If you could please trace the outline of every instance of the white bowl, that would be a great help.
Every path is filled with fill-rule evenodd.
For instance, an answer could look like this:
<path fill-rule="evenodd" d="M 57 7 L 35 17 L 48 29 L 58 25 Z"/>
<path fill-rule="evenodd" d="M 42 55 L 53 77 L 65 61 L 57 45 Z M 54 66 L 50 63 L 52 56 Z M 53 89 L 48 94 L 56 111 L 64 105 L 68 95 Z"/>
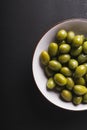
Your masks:
<path fill-rule="evenodd" d="M 55 105 L 61 108 L 65 108 L 64 109 L 76 111 L 87 110 L 87 105 L 85 104 L 81 104 L 77 106 L 74 106 L 71 102 L 67 102 L 69 103 L 63 101 L 57 96 L 60 96 L 56 93 L 51 91 L 52 92 L 47 91 L 46 86 L 47 78 L 44 74 L 43 70 L 40 65 L 40 61 L 39 60 L 40 54 L 43 50 L 47 50 L 48 46 L 50 42 L 54 41 L 55 37 L 56 34 L 59 29 L 66 29 L 68 32 L 68 30 L 72 30 L 76 32 L 74 33 L 81 34 L 87 34 L 87 20 L 85 19 L 69 19 L 71 20 L 67 20 L 58 24 L 49 30 L 41 39 L 37 45 L 34 53 L 32 65 L 33 73 L 34 78 L 37 86 L 40 91 L 44 96 L 45 98 Z"/>

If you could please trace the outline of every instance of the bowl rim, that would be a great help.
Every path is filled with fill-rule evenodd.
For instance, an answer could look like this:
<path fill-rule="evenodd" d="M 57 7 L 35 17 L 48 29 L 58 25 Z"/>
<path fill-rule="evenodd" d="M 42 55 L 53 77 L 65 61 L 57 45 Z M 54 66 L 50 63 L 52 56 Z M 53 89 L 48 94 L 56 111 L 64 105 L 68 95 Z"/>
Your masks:
<path fill-rule="evenodd" d="M 83 21 L 87 22 L 87 19 L 85 18 L 72 18 L 68 19 L 65 19 L 58 22 L 54 25 L 50 27 L 46 32 L 45 30 L 45 34 L 44 32 L 38 41 L 34 49 L 32 57 L 32 69 L 33 79 L 37 87 L 37 88 L 43 97 L 50 103 L 59 108 L 69 111 L 75 111 L 73 112 L 82 111 L 86 111 L 87 109 L 86 108 L 80 109 L 69 109 L 65 107 L 61 106 L 59 106 L 53 102 L 52 102 L 43 94 L 39 88 L 37 83 L 35 79 L 34 71 L 33 67 L 34 69 L 33 65 L 34 67 L 34 59 L 35 51 L 41 40 L 50 30 L 56 27 L 56 26 L 61 24 L 64 23 L 72 21 Z"/>

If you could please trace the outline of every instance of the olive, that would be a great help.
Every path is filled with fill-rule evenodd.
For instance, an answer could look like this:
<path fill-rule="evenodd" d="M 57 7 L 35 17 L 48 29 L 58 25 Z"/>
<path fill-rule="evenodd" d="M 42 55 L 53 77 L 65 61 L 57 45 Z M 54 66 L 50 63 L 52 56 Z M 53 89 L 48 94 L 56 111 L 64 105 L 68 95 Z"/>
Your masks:
<path fill-rule="evenodd" d="M 47 51 L 42 51 L 40 55 L 40 60 L 43 65 L 47 65 L 49 63 L 50 59 L 50 57 Z"/>
<path fill-rule="evenodd" d="M 75 36 L 75 33 L 73 31 L 69 31 L 67 34 L 67 42 L 70 43 L 72 42 Z"/>
<path fill-rule="evenodd" d="M 49 89 L 53 89 L 56 85 L 56 83 L 55 83 L 53 78 L 49 78 L 47 82 L 47 88 Z"/>
<path fill-rule="evenodd" d="M 86 55 L 87 53 L 87 41 L 84 42 L 82 48 L 83 46 L 83 51 Z"/>
<path fill-rule="evenodd" d="M 73 38 L 73 41 L 72 45 L 76 47 L 78 47 L 83 44 L 83 37 L 82 39 L 81 35 L 77 35 Z"/>
<path fill-rule="evenodd" d="M 85 85 L 86 83 L 85 79 L 82 77 L 76 79 L 76 84 L 79 85 Z"/>
<path fill-rule="evenodd" d="M 62 89 L 61 96 L 63 99 L 63 100 L 68 101 L 68 102 L 72 100 L 72 93 L 68 90 L 64 89 L 63 91 Z"/>
<path fill-rule="evenodd" d="M 82 64 L 85 65 L 87 71 L 87 63 Z"/>
<path fill-rule="evenodd" d="M 80 65 L 76 68 L 74 76 L 79 78 L 80 77 L 81 77 L 86 74 L 86 69 L 85 65 Z"/>
<path fill-rule="evenodd" d="M 65 40 L 64 40 L 58 43 L 60 44 L 58 45 L 67 44 Z"/>
<path fill-rule="evenodd" d="M 79 63 L 80 64 L 81 64 L 87 61 L 87 55 L 81 54 L 80 54 L 77 59 Z"/>
<path fill-rule="evenodd" d="M 72 71 L 67 67 L 62 67 L 60 71 L 60 73 L 61 73 L 65 76 L 71 76 L 72 75 Z"/>
<path fill-rule="evenodd" d="M 59 62 L 63 64 L 63 63 L 67 63 L 70 59 L 70 55 L 68 54 L 63 54 L 58 57 Z"/>
<path fill-rule="evenodd" d="M 82 100 L 82 96 L 74 96 L 73 98 L 73 102 L 76 106 L 77 105 L 81 104 Z"/>
<path fill-rule="evenodd" d="M 73 88 L 74 93 L 77 95 L 85 95 L 83 94 L 87 93 L 87 88 L 85 86 L 81 85 L 75 85 Z"/>
<path fill-rule="evenodd" d="M 70 69 L 76 69 L 78 65 L 78 61 L 74 59 L 70 59 L 68 65 Z"/>
<path fill-rule="evenodd" d="M 65 76 L 63 74 L 59 73 L 58 73 L 54 75 L 54 80 L 59 86 L 63 86 L 67 84 L 67 80 Z"/>
<path fill-rule="evenodd" d="M 61 44 L 59 47 L 59 52 L 62 53 L 68 53 L 69 52 L 71 48 L 69 44 Z"/>
<path fill-rule="evenodd" d="M 80 35 L 84 43 L 85 39 L 85 36 L 84 35 Z"/>
<path fill-rule="evenodd" d="M 47 66 L 45 68 L 45 73 L 47 77 L 50 77 L 54 75 L 54 71 L 52 70 Z"/>
<path fill-rule="evenodd" d="M 86 103 L 87 103 L 87 93 L 83 95 L 83 102 Z"/>
<path fill-rule="evenodd" d="M 70 77 L 68 77 L 67 80 L 66 88 L 69 90 L 73 90 L 72 89 L 74 86 L 74 82 L 72 78 Z"/>
<path fill-rule="evenodd" d="M 77 47 L 79 48 L 72 48 L 70 52 L 71 55 L 76 57 L 77 56 L 82 52 L 82 46 Z"/>
<path fill-rule="evenodd" d="M 51 43 L 50 44 L 48 48 L 48 52 L 50 56 L 56 56 L 58 52 L 58 44 L 53 42 Z"/>
<path fill-rule="evenodd" d="M 55 60 L 50 60 L 52 61 L 49 61 L 48 67 L 53 70 L 55 71 L 59 71 L 61 69 L 62 65 L 60 64 L 61 63 Z"/>
<path fill-rule="evenodd" d="M 66 39 L 67 35 L 67 34 L 66 30 L 63 29 L 59 31 L 58 30 L 57 37 L 59 41 L 64 40 Z"/>

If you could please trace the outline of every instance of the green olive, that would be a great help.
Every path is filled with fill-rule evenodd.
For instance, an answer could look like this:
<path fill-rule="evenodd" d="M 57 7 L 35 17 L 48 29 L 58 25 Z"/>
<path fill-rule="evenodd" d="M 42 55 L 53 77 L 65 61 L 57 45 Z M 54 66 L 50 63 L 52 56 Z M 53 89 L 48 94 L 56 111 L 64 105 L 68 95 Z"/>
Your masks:
<path fill-rule="evenodd" d="M 61 73 L 65 76 L 71 76 L 72 75 L 72 71 L 67 67 L 62 67 L 60 71 L 60 73 Z"/>
<path fill-rule="evenodd" d="M 58 30 L 57 37 L 59 41 L 64 40 L 66 39 L 67 35 L 67 34 L 66 30 L 63 30 L 63 29 L 59 31 Z"/>
<path fill-rule="evenodd" d="M 81 104 L 82 100 L 82 96 L 74 96 L 73 98 L 73 102 L 76 106 L 77 105 Z"/>
<path fill-rule="evenodd" d="M 87 63 L 82 64 L 85 65 L 87 71 Z"/>
<path fill-rule="evenodd" d="M 87 93 L 83 95 L 83 103 L 87 103 Z"/>
<path fill-rule="evenodd" d="M 85 37 L 82 33 L 82 35 L 80 35 L 84 43 L 85 39 Z"/>
<path fill-rule="evenodd" d="M 86 83 L 85 79 L 82 77 L 76 79 L 76 84 L 79 85 L 85 85 Z"/>
<path fill-rule="evenodd" d="M 83 44 L 83 51 L 86 55 L 87 53 L 87 42 L 86 40 Z"/>
<path fill-rule="evenodd" d="M 70 43 L 72 42 L 75 36 L 75 33 L 73 31 L 69 31 L 67 34 L 67 42 Z"/>
<path fill-rule="evenodd" d="M 47 82 L 47 88 L 49 89 L 53 89 L 56 85 L 56 83 L 55 83 L 53 78 L 49 78 Z"/>
<path fill-rule="evenodd" d="M 70 53 L 71 55 L 76 57 L 77 56 L 82 52 L 82 46 L 77 47 L 79 48 L 72 48 Z"/>
<path fill-rule="evenodd" d="M 59 86 L 63 86 L 67 84 L 67 80 L 65 76 L 63 74 L 59 73 L 58 73 L 54 75 L 54 80 Z"/>
<path fill-rule="evenodd" d="M 70 55 L 68 54 L 63 54 L 58 57 L 59 62 L 63 64 L 63 63 L 67 63 L 70 59 Z"/>
<path fill-rule="evenodd" d="M 69 90 L 72 90 L 74 86 L 74 82 L 72 78 L 70 77 L 68 77 L 67 80 L 66 88 Z"/>
<path fill-rule="evenodd" d="M 50 59 L 50 57 L 47 51 L 42 51 L 40 55 L 40 60 L 43 65 L 47 65 L 49 63 Z"/>
<path fill-rule="evenodd" d="M 79 78 L 80 77 L 81 77 L 86 74 L 86 69 L 85 65 L 80 65 L 76 68 L 74 76 Z"/>
<path fill-rule="evenodd" d="M 52 61 L 49 61 L 48 67 L 53 70 L 55 71 L 59 71 L 61 69 L 62 65 L 60 64 L 61 63 L 55 60 L 50 60 Z"/>
<path fill-rule="evenodd" d="M 59 47 L 59 52 L 62 53 L 68 53 L 69 52 L 71 48 L 69 44 L 61 44 Z"/>
<path fill-rule="evenodd" d="M 47 77 L 50 77 L 54 75 L 54 71 L 52 70 L 47 66 L 45 68 L 45 73 Z"/>
<path fill-rule="evenodd" d="M 80 54 L 77 59 L 79 63 L 80 64 L 81 64 L 87 61 L 87 55 L 81 54 Z"/>
<path fill-rule="evenodd" d="M 70 59 L 69 62 L 68 66 L 69 66 L 70 69 L 76 69 L 78 65 L 78 61 L 74 59 Z"/>
<path fill-rule="evenodd" d="M 85 86 L 81 85 L 75 85 L 73 88 L 74 93 L 77 95 L 85 95 L 83 94 L 87 93 L 87 88 Z"/>
<path fill-rule="evenodd" d="M 53 42 L 51 43 L 50 44 L 48 48 L 48 52 L 50 56 L 56 56 L 58 52 L 58 44 Z"/>
<path fill-rule="evenodd" d="M 64 90 L 66 89 L 62 90 L 61 95 L 61 96 L 63 99 L 64 100 L 70 102 L 72 99 L 72 93 L 68 90 Z"/>
<path fill-rule="evenodd" d="M 64 40 L 58 43 L 60 44 L 58 45 L 67 44 L 65 40 Z"/>
<path fill-rule="evenodd" d="M 73 40 L 73 41 L 72 45 L 76 47 L 78 47 L 83 44 L 83 37 L 82 39 L 81 35 L 76 35 Z"/>

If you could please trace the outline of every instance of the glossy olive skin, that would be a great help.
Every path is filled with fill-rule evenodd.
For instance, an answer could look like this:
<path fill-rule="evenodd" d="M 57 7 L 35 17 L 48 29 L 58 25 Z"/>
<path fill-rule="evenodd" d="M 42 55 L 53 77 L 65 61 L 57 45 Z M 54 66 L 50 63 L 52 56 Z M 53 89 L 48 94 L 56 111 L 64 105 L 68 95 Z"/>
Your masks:
<path fill-rule="evenodd" d="M 68 54 L 63 54 L 58 57 L 59 62 L 63 64 L 68 62 L 70 59 L 70 55 Z"/>
<path fill-rule="evenodd" d="M 79 77 L 77 78 L 81 77 L 86 74 L 86 69 L 85 65 L 80 65 L 76 68 L 74 76 L 76 77 L 74 78 Z"/>
<path fill-rule="evenodd" d="M 53 89 L 56 85 L 56 83 L 55 83 L 53 78 L 49 78 L 47 82 L 47 89 Z"/>
<path fill-rule="evenodd" d="M 67 42 L 70 43 L 72 42 L 75 36 L 75 33 L 73 31 L 69 31 L 67 34 Z"/>
<path fill-rule="evenodd" d="M 58 52 L 58 44 L 53 42 L 51 43 L 50 43 L 48 48 L 48 52 L 50 56 L 56 56 Z"/>
<path fill-rule="evenodd" d="M 82 48 L 83 46 L 83 51 L 86 55 L 87 53 L 87 41 L 84 42 Z"/>
<path fill-rule="evenodd" d="M 67 44 L 65 40 L 62 41 L 58 43 L 59 45 L 66 44 Z"/>
<path fill-rule="evenodd" d="M 82 77 L 78 78 L 77 78 L 75 82 L 76 82 L 77 85 L 85 85 L 86 83 L 85 79 Z"/>
<path fill-rule="evenodd" d="M 64 75 L 65 76 L 71 76 L 72 75 L 72 71 L 67 67 L 62 67 L 60 71 L 60 73 Z"/>
<path fill-rule="evenodd" d="M 78 61 L 74 59 L 70 59 L 68 64 L 69 68 L 73 70 L 74 69 L 76 69 L 78 65 Z"/>
<path fill-rule="evenodd" d="M 50 59 L 50 57 L 47 51 L 42 51 L 40 55 L 40 60 L 43 65 L 47 65 L 49 63 Z"/>
<path fill-rule="evenodd" d="M 82 51 L 82 46 L 77 47 L 79 48 L 72 48 L 70 54 L 75 57 L 79 55 Z"/>
<path fill-rule="evenodd" d="M 69 44 L 61 44 L 59 47 L 59 52 L 64 54 L 69 53 L 69 52 L 71 48 Z"/>
<path fill-rule="evenodd" d="M 53 70 L 55 71 L 59 71 L 61 69 L 62 65 L 60 64 L 61 63 L 55 60 L 50 60 L 52 61 L 49 61 L 48 67 Z"/>
<path fill-rule="evenodd" d="M 81 104 L 82 100 L 82 96 L 77 96 L 73 97 L 73 102 L 76 106 L 77 105 Z"/>
<path fill-rule="evenodd" d="M 87 93 L 87 88 L 85 86 L 81 85 L 75 85 L 73 88 L 74 93 L 79 96 L 81 95 L 85 95 L 83 94 Z"/>
<path fill-rule="evenodd" d="M 83 95 L 83 103 L 87 103 L 87 93 Z"/>
<path fill-rule="evenodd" d="M 67 36 L 67 34 L 66 30 L 62 29 L 63 30 L 58 31 L 57 35 L 57 39 L 60 40 L 58 41 L 65 40 Z"/>
<path fill-rule="evenodd" d="M 69 90 L 72 90 L 74 86 L 74 82 L 72 78 L 70 77 L 68 77 L 67 80 L 66 88 Z"/>
<path fill-rule="evenodd" d="M 82 64 L 85 65 L 87 71 L 87 63 Z"/>
<path fill-rule="evenodd" d="M 79 63 L 80 64 L 81 64 L 87 61 L 87 55 L 84 55 L 83 53 L 79 55 L 77 59 Z"/>
<path fill-rule="evenodd" d="M 47 66 L 45 68 L 45 73 L 47 77 L 52 77 L 54 75 L 54 71 L 52 70 Z"/>
<path fill-rule="evenodd" d="M 76 35 L 73 40 L 73 41 L 72 45 L 76 47 L 80 47 L 78 46 L 82 45 L 83 41 L 83 37 L 82 39 L 81 35 Z"/>
<path fill-rule="evenodd" d="M 59 86 L 63 86 L 67 84 L 67 80 L 65 76 L 63 74 L 59 73 L 58 73 L 54 75 L 54 80 Z"/>
<path fill-rule="evenodd" d="M 82 33 L 82 35 L 80 35 L 84 43 L 85 39 L 85 37 Z"/>
<path fill-rule="evenodd" d="M 64 89 L 63 91 L 62 89 L 61 96 L 63 99 L 64 100 L 68 102 L 70 102 L 72 99 L 72 93 L 68 90 Z"/>

